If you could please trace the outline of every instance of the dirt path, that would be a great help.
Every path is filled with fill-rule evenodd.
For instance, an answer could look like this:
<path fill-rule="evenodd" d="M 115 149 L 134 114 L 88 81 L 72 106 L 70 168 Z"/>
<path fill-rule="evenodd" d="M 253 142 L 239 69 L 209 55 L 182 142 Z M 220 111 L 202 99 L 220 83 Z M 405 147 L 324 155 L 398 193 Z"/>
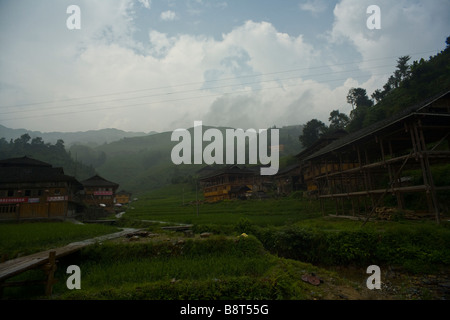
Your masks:
<path fill-rule="evenodd" d="M 381 275 L 381 289 L 375 289 L 371 290 L 366 287 L 365 283 L 369 274 L 365 274 L 365 270 L 354 267 L 336 267 L 328 269 L 337 273 L 343 278 L 347 279 L 355 283 L 359 288 L 358 292 L 362 299 L 369 300 L 375 299 L 392 300 L 450 300 L 450 270 L 442 270 L 434 274 L 409 274 L 399 269 L 391 267 L 385 267 Z"/>

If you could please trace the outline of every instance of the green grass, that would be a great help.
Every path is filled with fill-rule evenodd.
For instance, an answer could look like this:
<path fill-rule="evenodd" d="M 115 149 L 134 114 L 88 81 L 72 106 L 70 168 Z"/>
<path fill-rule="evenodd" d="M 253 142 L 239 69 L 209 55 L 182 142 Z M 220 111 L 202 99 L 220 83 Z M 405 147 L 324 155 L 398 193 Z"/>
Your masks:
<path fill-rule="evenodd" d="M 308 264 L 276 257 L 267 253 L 255 237 L 242 238 L 218 236 L 203 240 L 188 240 L 182 243 L 155 242 L 116 244 L 105 244 L 101 246 L 93 246 L 83 249 L 78 263 L 82 271 L 82 289 L 70 291 L 62 285 L 55 286 L 55 297 L 61 299 L 241 299 L 301 299 L 324 298 L 330 288 L 331 281 L 319 288 L 315 288 L 312 294 L 309 285 L 299 280 L 302 274 L 316 272 L 327 278 L 331 273 Z M 336 274 L 331 275 L 337 280 Z"/>
<path fill-rule="evenodd" d="M 399 266 L 410 272 L 418 273 L 434 271 L 434 267 L 443 267 L 448 269 L 450 253 L 447 244 L 450 239 L 450 224 L 446 221 L 437 226 L 434 221 L 411 221 L 400 219 L 393 221 L 371 221 L 364 226 L 358 221 L 328 217 L 327 213 L 334 213 L 333 203 L 327 203 L 324 216 L 317 201 L 310 201 L 297 195 L 276 199 L 236 201 L 224 201 L 212 204 L 201 204 L 197 207 L 192 201 L 196 199 L 195 189 L 186 184 L 171 185 L 136 197 L 140 199 L 128 205 L 124 218 L 119 221 L 120 226 L 141 227 L 161 235 L 157 239 L 136 243 L 119 241 L 91 246 L 61 261 L 58 266 L 57 277 L 61 280 L 55 286 L 55 298 L 66 299 L 297 299 L 323 298 L 327 296 L 327 285 L 313 291 L 299 279 L 306 272 L 327 274 L 325 270 L 311 265 L 361 267 L 364 277 L 366 265 Z M 81 225 L 48 222 L 40 223 L 0 224 L 0 251 L 13 255 L 29 253 L 114 231 L 115 227 L 100 225 Z M 160 230 L 161 224 L 141 221 L 141 220 L 191 223 L 197 238 L 177 242 L 184 234 Z M 69 291 L 65 286 L 65 267 L 71 264 L 79 265 L 82 270 L 82 290 Z M 207 231 L 213 233 L 212 238 L 199 240 L 198 233 Z M 21 275 L 23 279 L 36 278 L 35 274 Z M 237 238 L 243 232 L 249 234 L 249 238 Z M 19 288 L 15 297 L 22 298 Z M 39 296 L 39 289 L 32 297 Z"/>
<path fill-rule="evenodd" d="M 130 205 L 135 209 L 128 209 L 125 217 L 132 219 L 139 219 L 185 223 L 200 224 L 234 225 L 242 218 L 246 218 L 260 226 L 265 226 L 282 225 L 305 219 L 317 217 L 321 217 L 319 203 L 300 198 L 293 198 L 254 200 L 237 201 L 237 200 L 222 201 L 217 203 L 203 203 L 199 204 L 197 213 L 197 207 L 195 203 L 196 194 L 190 185 L 170 185 L 160 189 L 141 195 L 138 200 Z M 199 201 L 203 200 L 200 189 L 199 191 Z"/>
<path fill-rule="evenodd" d="M 82 225 L 75 224 L 68 222 L 23 222 L 21 223 L 0 223 L 0 257 L 7 255 L 7 259 L 12 259 L 20 255 L 26 255 L 66 245 L 72 242 L 83 240 L 118 231 L 117 227 L 90 224 Z"/>

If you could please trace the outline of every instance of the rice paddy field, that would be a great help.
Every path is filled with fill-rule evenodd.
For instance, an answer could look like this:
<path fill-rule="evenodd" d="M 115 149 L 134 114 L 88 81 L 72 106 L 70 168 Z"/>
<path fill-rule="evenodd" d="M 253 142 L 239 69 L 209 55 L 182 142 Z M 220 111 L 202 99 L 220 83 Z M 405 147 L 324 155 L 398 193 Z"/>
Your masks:
<path fill-rule="evenodd" d="M 114 227 L 96 224 L 76 224 L 65 222 L 0 223 L 0 251 L 5 258 L 12 258 L 108 233 L 116 232 L 120 227 L 134 227 L 144 231 L 148 236 L 116 239 L 90 246 L 60 260 L 56 274 L 57 281 L 51 297 L 45 297 L 40 287 L 3 288 L 3 299 L 111 300 L 218 300 L 222 299 L 251 300 L 305 300 L 322 299 L 341 300 L 374 299 L 448 299 L 450 252 L 447 245 L 450 239 L 450 227 L 447 220 L 438 225 L 433 221 L 411 221 L 401 218 L 395 221 L 371 221 L 363 226 L 362 221 L 334 218 L 327 215 L 334 212 L 331 204 L 326 204 L 324 212 L 320 211 L 318 203 L 304 198 L 297 193 L 290 197 L 257 200 L 227 201 L 211 204 L 195 201 L 199 195 L 188 185 L 179 184 L 143 194 L 123 209 L 123 214 Z M 381 266 L 383 284 L 381 290 L 369 290 L 366 285 L 367 276 L 366 267 L 373 264 Z M 66 285 L 66 267 L 76 264 L 81 268 L 81 290 L 69 290 Z M 189 223 L 193 232 L 192 236 L 161 227 Z M 16 277 L 15 281 L 40 278 L 39 270 L 30 270 Z M 320 283 L 312 284 L 304 280 L 312 276 Z"/>

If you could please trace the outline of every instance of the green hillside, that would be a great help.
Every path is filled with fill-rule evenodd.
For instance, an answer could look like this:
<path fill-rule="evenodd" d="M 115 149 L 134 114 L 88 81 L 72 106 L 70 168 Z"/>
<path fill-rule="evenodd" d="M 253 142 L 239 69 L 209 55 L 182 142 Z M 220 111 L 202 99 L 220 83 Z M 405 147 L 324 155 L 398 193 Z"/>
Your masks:
<path fill-rule="evenodd" d="M 25 129 L 14 129 L 8 128 L 0 124 L 0 137 L 4 138 L 8 141 L 11 139 L 15 139 L 27 133 L 32 139 L 38 137 L 42 138 L 46 142 L 54 144 L 61 139 L 64 141 L 66 146 L 70 146 L 76 144 L 95 146 L 119 140 L 125 137 L 145 136 L 147 134 L 143 132 L 129 132 L 113 128 L 108 128 L 104 129 L 74 132 L 47 132 L 33 131 Z M 156 133 L 150 131 L 149 135 Z"/>
<path fill-rule="evenodd" d="M 447 46 L 445 50 L 443 50 L 434 56 L 430 56 L 428 60 L 423 59 L 409 63 L 410 56 L 400 57 L 397 61 L 397 68 L 383 87 L 377 90 L 370 96 L 376 100 L 375 105 L 366 97 L 359 97 L 369 103 L 355 103 L 356 108 L 351 112 L 350 117 L 351 120 L 346 129 L 352 132 L 389 117 L 398 112 L 415 104 L 439 94 L 450 90 L 450 36 L 446 40 Z"/>
<path fill-rule="evenodd" d="M 192 181 L 192 177 L 196 175 L 196 172 L 206 165 L 176 165 L 172 163 L 171 156 L 171 150 L 179 143 L 171 141 L 172 132 L 165 132 L 154 135 L 130 138 L 125 138 L 119 141 L 99 146 L 90 150 L 93 156 L 94 161 L 100 157 L 104 158 L 102 163 L 95 167 L 99 174 L 110 180 L 114 181 L 120 184 L 120 189 L 124 189 L 135 193 L 140 193 L 167 185 L 167 184 Z M 281 165 L 287 165 L 293 162 L 291 156 L 297 153 L 303 148 L 297 138 L 302 133 L 302 126 L 289 126 L 287 127 L 279 128 L 280 138 L 280 144 L 284 145 L 284 149 L 280 154 L 280 161 Z M 216 128 L 221 131 L 224 137 L 226 128 Z M 203 132 L 211 127 L 203 126 Z M 193 139 L 193 128 L 190 128 L 191 136 Z M 209 142 L 203 142 L 204 148 Z M 72 155 L 75 155 L 72 149 Z"/>
<path fill-rule="evenodd" d="M 86 179 L 95 174 L 95 170 L 92 166 L 76 161 L 66 149 L 64 145 L 64 141 L 60 139 L 54 144 L 49 143 L 44 141 L 41 137 L 32 138 L 26 133 L 14 140 L 11 139 L 8 143 L 5 138 L 0 138 L 0 159 L 15 158 L 20 158 L 25 156 L 39 160 L 50 164 L 55 167 L 62 167 L 67 175 L 73 176 L 80 181 Z"/>

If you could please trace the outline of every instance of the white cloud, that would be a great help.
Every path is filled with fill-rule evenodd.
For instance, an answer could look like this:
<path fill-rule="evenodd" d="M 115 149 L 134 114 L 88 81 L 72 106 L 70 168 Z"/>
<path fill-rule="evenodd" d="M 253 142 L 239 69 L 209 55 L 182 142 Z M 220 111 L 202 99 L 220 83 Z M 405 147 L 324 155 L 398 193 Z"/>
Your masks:
<path fill-rule="evenodd" d="M 141 3 L 141 5 L 147 9 L 151 9 L 151 0 L 138 0 L 139 3 Z"/>
<path fill-rule="evenodd" d="M 172 21 L 176 19 L 177 19 L 177 14 L 174 12 L 170 10 L 168 10 L 163 12 L 162 12 L 160 16 L 161 20 L 166 21 Z"/>
<path fill-rule="evenodd" d="M 347 41 L 353 44 L 362 55 L 364 60 L 397 54 L 401 52 L 405 54 L 412 54 L 423 48 L 434 50 L 442 47 L 448 32 L 450 14 L 448 10 L 448 3 L 437 1 L 415 1 L 401 0 L 393 2 L 389 0 L 380 0 L 377 4 L 381 10 L 381 30 L 369 30 L 366 25 L 366 20 L 370 15 L 366 13 L 366 9 L 374 1 L 348 0 L 343 0 L 334 8 L 335 21 L 330 38 L 332 42 Z M 442 35 L 440 40 L 438 35 Z"/>
<path fill-rule="evenodd" d="M 312 13 L 313 14 L 317 14 L 323 12 L 327 9 L 327 4 L 322 0 L 308 0 L 299 4 L 299 8 L 304 11 L 308 11 Z"/>
<path fill-rule="evenodd" d="M 24 112 L 0 114 L 0 119 L 17 118 L 13 121 L 1 121 L 2 125 L 45 131 L 74 131 L 116 126 L 120 129 L 138 131 L 160 131 L 191 127 L 195 120 L 202 120 L 205 125 L 227 125 L 245 128 L 258 128 L 305 123 L 314 117 L 327 123 L 330 110 L 336 109 L 348 113 L 351 108 L 346 102 L 346 95 L 351 87 L 365 87 L 369 94 L 383 83 L 368 62 L 383 57 L 411 54 L 425 48 L 442 48 L 448 29 L 448 14 L 437 4 L 402 1 L 392 3 L 386 0 L 379 0 L 382 17 L 382 30 L 370 30 L 366 28 L 366 8 L 371 3 L 358 0 L 342 0 L 334 9 L 335 20 L 323 44 L 312 45 L 301 35 L 294 36 L 279 31 L 272 23 L 249 21 L 235 27 L 220 38 L 179 33 L 175 37 L 156 29 L 148 30 L 148 41 L 140 43 L 133 39 L 135 24 L 133 0 L 115 0 L 114 5 L 92 0 L 82 3 L 82 29 L 77 32 L 68 31 L 56 8 L 48 5 L 34 12 L 35 17 L 51 17 L 37 28 L 31 28 L 34 22 L 15 15 L 10 18 L 14 21 L 22 21 L 9 29 L 0 30 L 0 44 L 2 48 L 0 59 L 0 100 L 2 106 L 54 100 L 60 102 L 22 107 Z M 365 80 L 359 80 L 352 74 L 337 74 L 341 69 L 338 63 L 350 59 L 334 49 L 354 48 L 364 62 L 359 67 L 369 67 Z M 323 77 L 310 78 L 317 68 L 330 63 L 330 69 L 319 69 Z M 175 12 L 169 10 L 165 19 L 177 18 Z M 330 82 L 334 77 L 343 79 L 335 83 Z M 61 101 L 80 97 L 91 97 L 77 100 Z"/>
<path fill-rule="evenodd" d="M 448 2 L 420 0 L 415 1 L 401 0 L 397 1 L 383 0 L 376 1 L 381 11 L 381 29 L 369 30 L 365 24 L 370 15 L 366 13 L 367 7 L 374 3 L 370 0 L 342 0 L 334 9 L 335 20 L 328 39 L 333 44 L 350 44 L 360 53 L 362 62 L 359 66 L 363 68 L 373 68 L 384 63 L 379 58 L 389 58 L 390 64 L 395 65 L 396 58 L 406 55 L 412 56 L 412 61 L 422 57 L 426 58 L 437 53 L 440 48 L 442 48 L 448 33 L 450 17 Z M 387 80 L 388 75 L 378 77 L 378 82 L 374 79 L 368 81 L 372 86 L 366 90 L 370 93 L 374 90 L 381 87 Z"/>

